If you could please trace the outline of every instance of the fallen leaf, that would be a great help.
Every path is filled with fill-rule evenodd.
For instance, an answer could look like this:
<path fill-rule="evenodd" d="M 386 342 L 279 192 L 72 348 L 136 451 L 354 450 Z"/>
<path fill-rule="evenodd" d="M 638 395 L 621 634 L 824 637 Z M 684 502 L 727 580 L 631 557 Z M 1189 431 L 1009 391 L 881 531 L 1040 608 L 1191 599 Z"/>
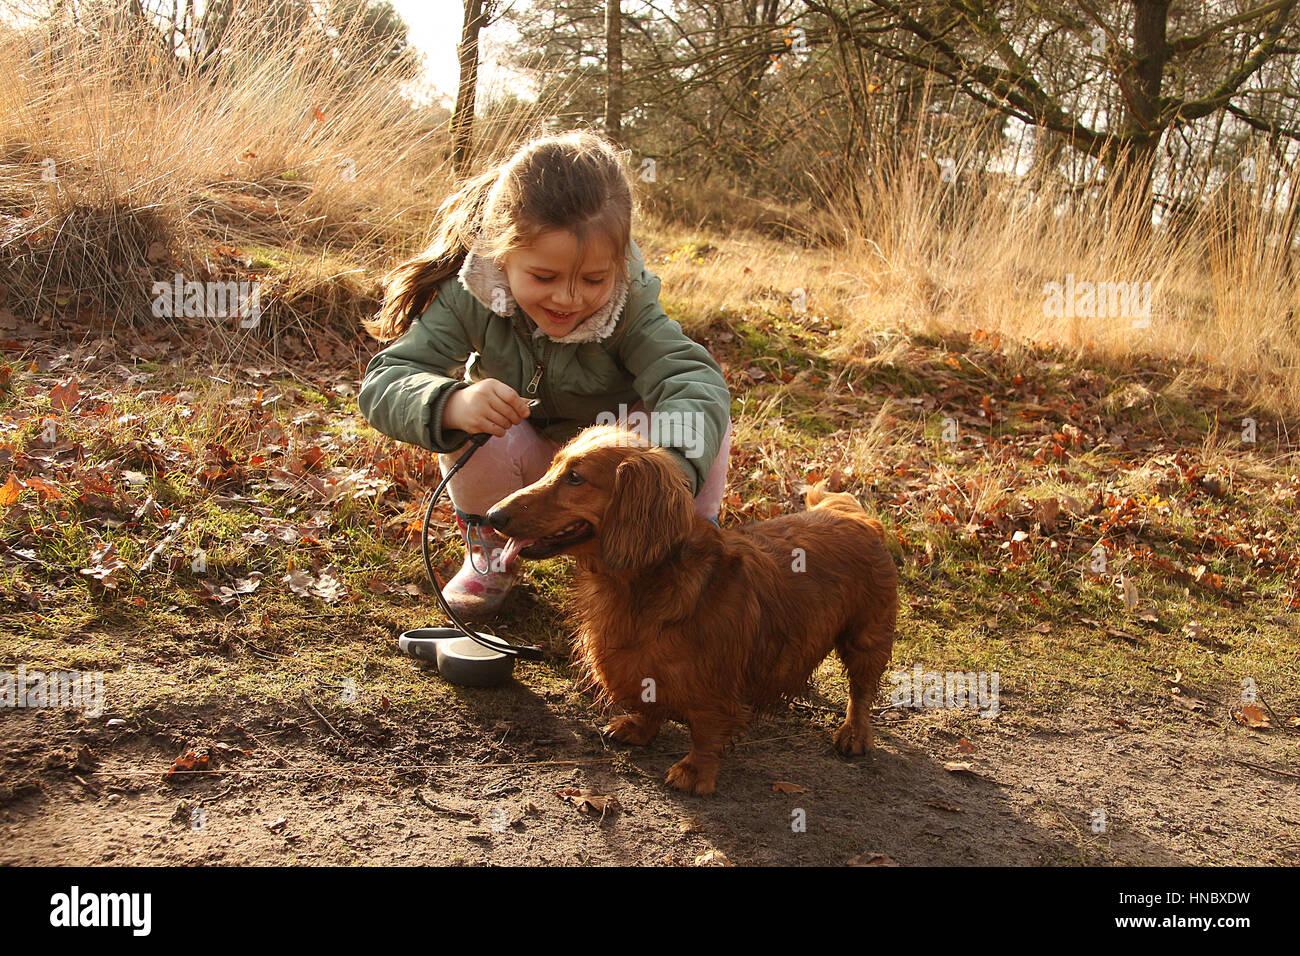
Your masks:
<path fill-rule="evenodd" d="M 615 795 L 606 795 L 590 789 L 569 789 L 553 791 L 555 794 L 573 805 L 581 812 L 585 814 L 592 814 L 597 813 L 603 818 L 606 813 L 621 812 L 623 808 Z"/>
<path fill-rule="evenodd" d="M 198 756 L 193 751 L 175 759 L 173 766 L 164 774 L 166 778 L 183 771 L 201 771 L 209 769 L 209 755 Z"/>
<path fill-rule="evenodd" d="M 1269 717 L 1261 707 L 1252 704 L 1243 706 L 1239 711 L 1234 712 L 1234 717 L 1239 723 L 1254 729 L 1270 729 L 1272 725 Z"/>
<path fill-rule="evenodd" d="M 0 506 L 10 506 L 16 503 L 21 492 L 26 487 L 24 483 L 18 479 L 15 474 L 11 472 L 4 486 L 0 488 Z"/>
<path fill-rule="evenodd" d="M 734 865 L 721 850 L 711 849 L 696 857 L 694 861 L 694 866 L 717 866 L 732 867 Z"/>

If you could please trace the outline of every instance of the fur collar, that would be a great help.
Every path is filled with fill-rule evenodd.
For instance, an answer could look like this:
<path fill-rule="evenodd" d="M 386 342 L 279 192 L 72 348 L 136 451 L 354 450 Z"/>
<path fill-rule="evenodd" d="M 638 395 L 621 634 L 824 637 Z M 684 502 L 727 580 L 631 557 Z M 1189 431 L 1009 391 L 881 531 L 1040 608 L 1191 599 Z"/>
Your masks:
<path fill-rule="evenodd" d="M 467 255 L 459 274 L 460 281 L 473 297 L 490 310 L 500 315 L 512 316 L 519 307 L 511 292 L 505 271 L 491 258 L 477 255 L 471 251 Z M 551 340 L 562 343 L 594 342 L 607 338 L 615 329 L 628 295 L 627 268 L 618 272 L 614 287 L 606 304 L 577 327 L 562 337 Z M 540 329 L 534 328 L 534 334 L 541 334 Z"/>

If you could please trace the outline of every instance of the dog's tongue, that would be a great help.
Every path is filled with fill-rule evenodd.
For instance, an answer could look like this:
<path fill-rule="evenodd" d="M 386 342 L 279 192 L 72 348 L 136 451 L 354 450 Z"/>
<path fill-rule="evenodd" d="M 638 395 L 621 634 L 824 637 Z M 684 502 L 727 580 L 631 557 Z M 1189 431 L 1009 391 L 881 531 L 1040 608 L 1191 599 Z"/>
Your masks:
<path fill-rule="evenodd" d="M 508 538 L 502 552 L 502 560 L 503 564 L 507 564 L 515 558 L 521 550 L 533 543 L 537 539 L 524 539 Z"/>

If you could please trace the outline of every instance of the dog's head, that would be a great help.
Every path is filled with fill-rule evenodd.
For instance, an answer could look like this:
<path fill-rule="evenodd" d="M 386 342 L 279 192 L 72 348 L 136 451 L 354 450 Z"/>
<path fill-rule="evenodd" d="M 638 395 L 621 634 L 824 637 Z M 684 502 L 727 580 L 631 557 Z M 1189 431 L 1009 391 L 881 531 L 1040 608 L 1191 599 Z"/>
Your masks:
<path fill-rule="evenodd" d="M 610 570 L 623 571 L 652 566 L 663 560 L 690 532 L 695 518 L 689 485 L 675 459 L 664 449 L 650 445 L 641 435 L 622 426 L 603 425 L 586 428 L 556 453 L 549 470 L 540 480 L 498 502 L 486 515 L 492 527 L 511 539 L 506 552 L 537 560 L 563 553 L 592 556 Z"/>

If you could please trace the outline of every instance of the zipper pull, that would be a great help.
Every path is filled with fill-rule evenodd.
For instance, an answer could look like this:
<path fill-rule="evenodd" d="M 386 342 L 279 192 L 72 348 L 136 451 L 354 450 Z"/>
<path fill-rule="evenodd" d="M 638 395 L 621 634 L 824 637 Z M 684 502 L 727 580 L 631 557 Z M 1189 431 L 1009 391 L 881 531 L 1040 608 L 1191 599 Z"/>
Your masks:
<path fill-rule="evenodd" d="M 543 373 L 543 368 L 539 365 L 536 370 L 534 375 L 527 387 L 527 394 L 531 395 L 535 395 Z"/>

